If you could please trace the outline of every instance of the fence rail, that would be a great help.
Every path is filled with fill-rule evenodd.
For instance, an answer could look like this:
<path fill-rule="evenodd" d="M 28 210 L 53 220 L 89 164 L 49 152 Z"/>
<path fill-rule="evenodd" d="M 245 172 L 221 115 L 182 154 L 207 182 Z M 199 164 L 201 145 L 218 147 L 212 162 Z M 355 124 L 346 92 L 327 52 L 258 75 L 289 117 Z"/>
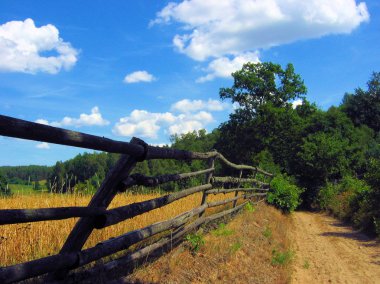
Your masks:
<path fill-rule="evenodd" d="M 76 217 L 80 217 L 67 239 L 61 250 L 58 254 L 10 266 L 0 268 L 0 283 L 7 283 L 19 281 L 47 274 L 46 279 L 64 279 L 71 270 L 78 268 L 97 260 L 127 249 L 133 245 L 159 234 L 170 231 L 170 238 L 167 234 L 143 248 L 130 253 L 123 257 L 110 261 L 103 266 L 105 271 L 111 270 L 116 266 L 125 264 L 143 257 L 152 251 L 163 247 L 171 241 L 180 239 L 190 231 L 206 223 L 240 210 L 245 204 L 254 198 L 258 201 L 265 197 L 269 188 L 269 181 L 259 181 L 256 174 L 271 179 L 273 175 L 259 168 L 245 165 L 238 165 L 229 161 L 222 155 L 216 151 L 203 153 L 149 146 L 142 140 L 134 138 L 128 143 L 40 124 L 0 115 L 0 135 L 12 137 L 91 149 L 122 154 L 117 163 L 109 172 L 87 207 L 72 207 L 25 209 L 6 209 L 0 210 L 0 225 L 51 220 L 58 220 Z M 202 200 L 200 206 L 183 213 L 173 218 L 150 225 L 144 228 L 126 233 L 118 237 L 104 241 L 91 248 L 82 249 L 84 244 L 94 229 L 101 229 L 116 224 L 158 208 L 165 206 L 175 201 L 197 193 L 202 193 Z M 201 175 L 205 175 L 204 184 L 188 188 L 149 200 L 129 204 L 117 208 L 107 209 L 116 194 L 127 190 L 133 186 L 155 187 L 169 182 L 174 182 Z M 170 174 L 151 177 L 140 174 L 130 174 L 137 162 L 152 159 L 199 160 L 207 160 L 207 168 L 195 172 Z M 238 176 L 214 177 L 216 160 L 238 171 Z M 234 197 L 212 202 L 207 202 L 207 196 L 211 194 L 225 194 L 235 192 Z M 230 204 L 232 208 L 223 207 L 220 212 L 205 216 L 205 209 Z M 89 269 L 89 273 L 94 272 L 94 269 Z M 243 171 L 251 173 L 243 175 Z M 238 204 L 239 199 L 243 201 Z"/>

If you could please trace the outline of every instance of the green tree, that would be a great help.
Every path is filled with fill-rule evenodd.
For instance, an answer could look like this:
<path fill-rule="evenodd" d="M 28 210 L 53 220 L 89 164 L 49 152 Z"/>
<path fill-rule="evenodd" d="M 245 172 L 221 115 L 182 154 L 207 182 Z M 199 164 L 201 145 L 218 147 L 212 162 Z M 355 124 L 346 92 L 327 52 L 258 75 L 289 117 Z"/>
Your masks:
<path fill-rule="evenodd" d="M 356 89 L 354 94 L 345 94 L 341 107 L 347 114 L 351 119 L 356 126 L 364 124 L 371 128 L 377 132 L 380 131 L 380 72 L 374 72 L 371 77 L 367 84 L 367 91 L 360 88 Z"/>
<path fill-rule="evenodd" d="M 269 102 L 276 107 L 281 107 L 289 105 L 289 101 L 299 98 L 304 98 L 307 90 L 299 75 L 294 72 L 294 68 L 292 64 L 288 64 L 285 70 L 282 69 L 280 65 L 269 62 L 262 63 L 247 63 L 243 65 L 242 69 L 232 73 L 235 82 L 231 88 L 221 88 L 219 93 L 221 99 L 231 99 L 233 103 L 238 103 L 242 110 L 251 114 L 256 113 L 259 107 Z"/>

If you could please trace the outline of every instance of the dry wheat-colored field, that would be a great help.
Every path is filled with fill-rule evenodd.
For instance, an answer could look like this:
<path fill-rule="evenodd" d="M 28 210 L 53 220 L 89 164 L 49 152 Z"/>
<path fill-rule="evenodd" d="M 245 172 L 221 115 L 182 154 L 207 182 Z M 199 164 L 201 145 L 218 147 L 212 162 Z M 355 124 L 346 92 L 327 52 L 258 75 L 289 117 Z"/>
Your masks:
<path fill-rule="evenodd" d="M 69 233 L 75 224 L 78 218 L 72 218 L 70 219 L 55 221 L 48 221 L 0 226 L 0 266 L 5 266 L 27 261 L 58 253 Z M 181 213 L 189 210 L 200 205 L 201 199 L 201 192 L 174 202 L 166 206 L 141 215 L 113 226 L 100 230 L 94 230 L 84 247 L 91 247 L 102 241 L 136 229 L 144 227 L 156 222 L 171 218 Z M 51 207 L 78 206 L 86 206 L 92 197 L 88 195 L 62 194 L 64 195 L 44 193 L 46 194 L 22 195 L 15 195 L 5 198 L 0 198 L 0 209 L 46 208 Z M 139 194 L 123 193 L 117 195 L 110 205 L 110 208 L 121 206 L 135 202 L 139 202 L 161 196 L 157 193 L 147 194 Z M 213 201 L 231 198 L 234 194 L 209 195 L 208 200 Z M 219 208 L 212 208 L 213 211 Z"/>

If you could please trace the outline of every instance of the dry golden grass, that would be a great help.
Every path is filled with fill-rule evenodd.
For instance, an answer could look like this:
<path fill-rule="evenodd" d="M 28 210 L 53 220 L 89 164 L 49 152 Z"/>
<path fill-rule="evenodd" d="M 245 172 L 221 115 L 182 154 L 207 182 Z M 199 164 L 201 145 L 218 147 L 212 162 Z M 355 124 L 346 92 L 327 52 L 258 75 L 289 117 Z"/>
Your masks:
<path fill-rule="evenodd" d="M 5 266 L 27 261 L 58 253 L 69 233 L 77 221 L 77 217 L 69 219 L 57 221 L 49 221 L 0 226 L 0 266 Z M 91 247 L 95 245 L 99 242 L 122 234 L 132 230 L 138 229 L 159 221 L 166 220 L 200 205 L 201 199 L 201 192 L 172 203 L 166 206 L 141 215 L 113 226 L 100 230 L 94 230 L 84 247 Z M 15 209 L 38 208 L 73 206 L 85 206 L 89 203 L 91 196 L 47 194 L 47 193 L 38 195 L 16 195 L 6 198 L 0 198 L 0 209 Z M 158 197 L 160 194 L 132 194 L 125 193 L 118 194 L 112 202 L 110 208 L 121 206 Z M 233 194 L 210 195 L 208 201 L 213 201 L 231 198 Z"/>
<path fill-rule="evenodd" d="M 277 210 L 262 203 L 256 209 L 254 213 L 245 211 L 235 217 L 219 232 L 212 231 L 204 236 L 205 244 L 195 256 L 184 246 L 180 246 L 154 262 L 138 269 L 128 277 L 120 279 L 118 283 L 245 283 L 289 283 L 291 274 L 291 264 L 277 265 L 273 263 L 273 250 L 280 251 L 289 251 L 290 245 L 290 238 L 291 218 L 282 214 Z"/>

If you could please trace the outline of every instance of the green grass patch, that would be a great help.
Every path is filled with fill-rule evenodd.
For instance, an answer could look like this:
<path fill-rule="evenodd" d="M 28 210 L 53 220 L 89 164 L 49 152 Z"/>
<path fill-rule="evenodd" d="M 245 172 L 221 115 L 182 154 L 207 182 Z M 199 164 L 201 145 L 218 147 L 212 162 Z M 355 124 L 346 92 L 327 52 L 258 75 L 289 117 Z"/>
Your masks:
<path fill-rule="evenodd" d="M 294 252 L 290 250 L 289 250 L 282 252 L 275 249 L 272 252 L 272 257 L 271 264 L 277 266 L 283 266 L 289 264 L 292 260 L 294 256 Z"/>
<path fill-rule="evenodd" d="M 272 231 L 270 227 L 266 226 L 263 232 L 262 233 L 264 237 L 268 238 L 268 239 L 272 237 Z"/>
<path fill-rule="evenodd" d="M 254 212 L 256 209 L 251 202 L 249 202 L 245 205 L 244 209 L 248 212 Z"/>
<path fill-rule="evenodd" d="M 230 246 L 230 251 L 231 253 L 235 253 L 242 248 L 243 244 L 239 241 L 238 241 L 234 243 Z"/>
<path fill-rule="evenodd" d="M 234 234 L 234 231 L 226 228 L 226 224 L 222 223 L 220 223 L 217 229 L 216 229 L 211 232 L 212 235 L 217 236 L 228 236 Z"/>

